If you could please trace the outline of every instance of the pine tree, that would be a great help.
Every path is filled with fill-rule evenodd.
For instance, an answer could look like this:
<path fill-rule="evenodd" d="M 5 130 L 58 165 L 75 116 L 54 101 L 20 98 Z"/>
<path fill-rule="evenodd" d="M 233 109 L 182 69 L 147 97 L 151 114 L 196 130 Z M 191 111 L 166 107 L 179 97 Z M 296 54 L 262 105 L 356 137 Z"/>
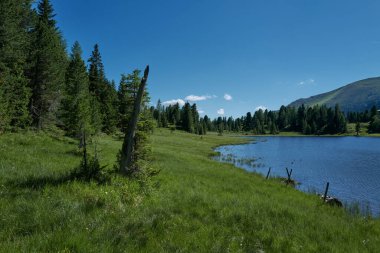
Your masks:
<path fill-rule="evenodd" d="M 32 51 L 30 55 L 30 67 L 28 75 L 31 81 L 32 96 L 31 98 L 30 109 L 33 120 L 33 124 L 39 129 L 51 126 L 57 122 L 56 114 L 59 108 L 60 101 L 65 81 L 65 73 L 67 58 L 65 51 L 65 46 L 60 33 L 57 27 L 54 18 L 53 8 L 49 0 L 41 0 L 37 9 L 37 23 L 35 28 L 32 32 Z"/>
<path fill-rule="evenodd" d="M 117 97 L 118 97 L 114 83 L 107 80 L 105 76 L 104 67 L 99 49 L 98 44 L 95 44 L 94 49 L 90 58 L 88 61 L 90 63 L 89 70 L 89 88 L 91 95 L 95 97 L 95 101 L 92 102 L 98 104 L 92 109 L 100 111 L 92 113 L 95 115 L 100 115 L 101 121 L 102 121 L 101 128 L 104 132 L 110 133 L 115 131 L 117 123 L 118 110 Z"/>
<path fill-rule="evenodd" d="M 180 126 L 181 120 L 181 114 L 180 107 L 178 103 L 176 103 L 173 107 L 173 123 L 176 127 L 179 126 Z"/>
<path fill-rule="evenodd" d="M 182 109 L 182 129 L 187 132 L 192 133 L 194 132 L 194 119 L 192 113 L 191 107 L 189 103 L 187 102 Z"/>
<path fill-rule="evenodd" d="M 28 107 L 30 95 L 30 90 L 28 86 L 28 82 L 24 75 L 24 73 L 20 66 L 17 67 L 19 69 L 9 70 L 11 73 L 4 72 L 6 77 L 3 81 L 5 84 L 4 96 L 4 100 L 6 105 L 5 111 L 7 115 L 7 119 L 6 121 L 12 127 L 23 128 L 29 125 L 30 121 Z"/>
<path fill-rule="evenodd" d="M 138 89 L 141 79 L 140 75 L 141 71 L 136 69 L 132 73 L 127 75 L 123 74 L 119 85 L 118 96 L 119 106 L 118 104 L 119 120 L 119 126 L 123 132 L 128 128 L 128 124 L 132 115 L 133 108 Z M 149 100 L 148 94 L 146 90 L 145 90 L 143 98 L 143 104 L 147 104 Z"/>
<path fill-rule="evenodd" d="M 358 137 L 361 129 L 361 125 L 359 121 L 357 121 L 355 127 L 356 134 Z"/>
<path fill-rule="evenodd" d="M 249 111 L 246 115 L 243 125 L 243 130 L 247 132 L 253 130 L 253 126 L 252 121 L 253 121 L 252 116 L 250 112 Z"/>
<path fill-rule="evenodd" d="M 103 131 L 107 133 L 112 133 L 116 131 L 118 122 L 117 116 L 118 112 L 118 97 L 114 81 L 110 82 L 106 80 L 105 87 L 105 92 L 103 101 L 102 105 L 103 121 Z"/>
<path fill-rule="evenodd" d="M 167 128 L 168 126 L 168 122 L 167 118 L 166 113 L 162 113 L 161 122 L 162 127 Z"/>
<path fill-rule="evenodd" d="M 287 108 L 285 106 L 281 106 L 279 113 L 278 120 L 278 125 L 279 129 L 284 129 L 288 124 L 286 115 L 287 111 Z"/>
<path fill-rule="evenodd" d="M 191 107 L 191 111 L 193 118 L 192 120 L 194 128 L 194 133 L 198 133 L 199 131 L 200 126 L 199 123 L 199 115 L 196 104 L 194 103 Z"/>
<path fill-rule="evenodd" d="M 128 96 L 128 90 L 127 83 L 128 79 L 127 75 L 123 74 L 122 74 L 118 90 L 118 98 L 119 106 L 118 104 L 119 121 L 118 126 L 122 132 L 125 132 L 127 128 L 128 122 L 128 117 L 130 114 L 132 110 L 131 104 L 129 103 Z"/>
<path fill-rule="evenodd" d="M 380 133 L 380 117 L 377 115 L 375 115 L 370 122 L 368 128 L 368 132 L 371 133 Z"/>
<path fill-rule="evenodd" d="M 346 132 L 347 125 L 346 122 L 344 114 L 340 111 L 339 103 L 335 105 L 334 118 L 334 128 L 333 133 L 342 133 Z"/>
<path fill-rule="evenodd" d="M 375 105 L 374 104 L 371 108 L 370 113 L 370 119 L 371 119 L 377 115 L 378 115 L 378 113 L 377 109 Z"/>
<path fill-rule="evenodd" d="M 156 108 L 154 111 L 154 115 L 153 115 L 155 119 L 157 122 L 157 127 L 162 127 L 162 108 L 160 98 L 157 103 Z"/>
<path fill-rule="evenodd" d="M 70 60 L 66 75 L 65 97 L 62 102 L 63 115 L 62 116 L 64 125 L 69 135 L 76 136 L 80 136 L 84 132 L 92 135 L 95 131 L 91 124 L 91 118 L 89 84 L 87 70 L 84 62 L 81 56 L 82 52 L 81 48 L 78 42 L 75 42 L 73 46 Z"/>
<path fill-rule="evenodd" d="M 0 130 L 9 127 L 26 127 L 29 123 L 29 117 L 28 106 L 30 95 L 30 90 L 27 78 L 25 77 L 26 61 L 30 41 L 30 37 L 28 31 L 31 25 L 32 12 L 30 6 L 32 1 L 28 0 L 2 0 L 0 3 L 0 89 Z"/>
<path fill-rule="evenodd" d="M 146 172 L 150 169 L 148 165 L 150 154 L 150 148 L 148 144 L 149 141 L 148 136 L 153 130 L 153 125 L 152 114 L 147 106 L 149 99 L 148 94 L 146 91 L 146 83 L 149 71 L 149 66 L 147 66 L 144 72 L 144 76 L 136 87 L 138 87 L 137 91 L 132 98 L 133 100 L 133 107 L 131 115 L 129 116 L 130 120 L 127 130 L 125 132 L 125 137 L 122 149 L 119 153 L 118 158 L 120 170 L 128 175 L 133 175 L 137 173 Z M 136 78 L 140 79 L 139 75 L 140 71 L 134 71 Z"/>
<path fill-rule="evenodd" d="M 101 114 L 100 111 L 100 106 L 98 101 L 95 96 L 91 95 L 91 92 L 90 95 L 90 120 L 92 129 L 94 134 L 97 134 L 101 132 L 102 128 L 103 119 Z"/>

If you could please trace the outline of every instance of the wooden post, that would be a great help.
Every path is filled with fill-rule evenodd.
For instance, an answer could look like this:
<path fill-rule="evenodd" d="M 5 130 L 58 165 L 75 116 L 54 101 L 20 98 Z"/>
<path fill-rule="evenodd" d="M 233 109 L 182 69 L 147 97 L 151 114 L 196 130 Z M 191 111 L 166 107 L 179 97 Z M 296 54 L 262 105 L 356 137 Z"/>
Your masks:
<path fill-rule="evenodd" d="M 127 131 L 124 140 L 121 152 L 120 167 L 120 171 L 127 174 L 132 170 L 131 166 L 133 162 L 132 160 L 132 156 L 134 145 L 134 141 L 139 114 L 141 110 L 141 105 L 144 92 L 149 72 L 149 64 L 144 71 L 144 75 L 139 86 L 139 89 L 135 100 L 133 114 L 129 123 Z"/>
<path fill-rule="evenodd" d="M 291 172 L 290 174 L 287 167 L 286 170 L 288 178 L 288 183 L 291 179 Z"/>
<path fill-rule="evenodd" d="M 268 179 L 271 171 L 271 168 L 269 168 L 266 178 L 267 179 Z"/>
<path fill-rule="evenodd" d="M 327 182 L 324 195 L 323 200 L 325 204 L 327 196 L 327 195 L 329 187 L 329 182 Z"/>

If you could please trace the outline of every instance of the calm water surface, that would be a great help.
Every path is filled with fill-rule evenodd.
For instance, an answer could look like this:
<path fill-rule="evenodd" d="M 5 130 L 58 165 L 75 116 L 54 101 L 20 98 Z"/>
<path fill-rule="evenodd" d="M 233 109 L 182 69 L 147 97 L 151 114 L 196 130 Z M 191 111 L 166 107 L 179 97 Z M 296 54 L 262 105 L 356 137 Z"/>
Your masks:
<path fill-rule="evenodd" d="M 277 176 L 286 177 L 286 172 L 285 168 L 293 169 L 292 178 L 301 183 L 298 188 L 303 191 L 316 191 L 319 193 L 323 193 L 326 182 L 330 182 L 329 194 L 338 198 L 347 203 L 352 203 L 356 202 L 360 204 L 362 208 L 369 205 L 371 210 L 374 215 L 379 216 L 380 212 L 380 138 L 358 137 L 255 137 L 253 142 L 248 144 L 240 145 L 223 146 L 215 149 L 222 154 L 216 159 L 223 161 L 233 163 L 239 167 L 265 175 L 270 167 L 272 168 L 271 176 Z"/>

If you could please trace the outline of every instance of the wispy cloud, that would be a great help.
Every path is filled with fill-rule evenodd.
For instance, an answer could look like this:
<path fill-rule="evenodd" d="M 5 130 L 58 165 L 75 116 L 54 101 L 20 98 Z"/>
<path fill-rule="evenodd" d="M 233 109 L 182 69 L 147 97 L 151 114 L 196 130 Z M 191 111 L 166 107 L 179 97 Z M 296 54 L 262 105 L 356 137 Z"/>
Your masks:
<path fill-rule="evenodd" d="M 227 101 L 231 101 L 233 99 L 231 95 L 226 93 L 224 96 L 224 99 Z"/>
<path fill-rule="evenodd" d="M 189 95 L 182 99 L 181 98 L 169 100 L 161 103 L 165 106 L 172 105 L 177 104 L 177 103 L 181 106 L 182 106 L 187 102 L 193 103 L 198 101 L 202 101 L 210 99 L 217 98 L 217 96 L 215 95 L 204 95 L 200 96 L 196 95 Z M 204 111 L 200 110 L 199 112 L 200 114 L 204 113 Z"/>
<path fill-rule="evenodd" d="M 256 106 L 255 111 L 261 110 L 260 109 L 264 111 L 268 108 L 262 105 L 261 105 L 257 107 Z"/>
<path fill-rule="evenodd" d="M 213 95 L 214 96 L 205 95 L 199 96 L 195 95 L 190 95 L 186 97 L 185 100 L 187 101 L 194 102 L 199 101 L 203 101 L 209 99 L 215 98 L 217 96 Z"/>
<path fill-rule="evenodd" d="M 311 78 L 310 79 L 304 80 L 299 82 L 298 85 L 299 86 L 303 86 L 315 84 L 315 80 Z"/>
<path fill-rule="evenodd" d="M 178 103 L 181 107 L 182 106 L 185 104 L 185 101 L 181 99 L 175 99 L 167 101 L 166 101 L 161 104 L 165 105 L 163 106 L 174 105 Z"/>
<path fill-rule="evenodd" d="M 204 114 L 206 112 L 202 110 L 197 110 L 199 114 Z"/>
<path fill-rule="evenodd" d="M 222 108 L 218 110 L 217 109 L 217 114 L 220 115 L 224 115 L 225 113 L 224 109 Z"/>

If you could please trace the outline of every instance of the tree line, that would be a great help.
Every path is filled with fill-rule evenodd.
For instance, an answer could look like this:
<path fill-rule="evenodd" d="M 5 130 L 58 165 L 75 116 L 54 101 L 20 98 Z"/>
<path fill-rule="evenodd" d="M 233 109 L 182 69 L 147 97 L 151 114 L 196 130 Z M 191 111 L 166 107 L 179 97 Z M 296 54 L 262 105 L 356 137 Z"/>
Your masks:
<path fill-rule="evenodd" d="M 350 123 L 356 123 L 356 127 L 357 131 L 360 130 L 361 126 L 360 123 L 369 123 L 368 128 L 368 132 L 371 133 L 380 133 L 380 116 L 378 108 L 374 105 L 370 110 L 366 110 L 363 112 L 348 112 L 347 114 L 347 118 Z"/>
<path fill-rule="evenodd" d="M 162 106 L 160 100 L 155 108 L 151 108 L 154 118 L 157 122 L 158 127 L 168 127 L 185 130 L 185 131 L 202 135 L 210 131 L 219 132 L 221 135 L 224 131 L 231 132 L 242 132 L 254 134 L 277 134 L 280 132 L 299 132 L 308 135 L 341 134 L 347 132 L 347 124 L 361 122 L 369 123 L 369 133 L 380 132 L 380 116 L 375 106 L 370 111 L 344 114 L 341 110 L 338 104 L 331 108 L 324 105 L 321 106 L 317 105 L 309 107 L 303 105 L 297 108 L 291 107 L 281 106 L 278 111 L 264 110 L 260 109 L 253 113 L 249 112 L 244 116 L 235 119 L 232 117 L 218 117 L 211 120 L 208 116 L 200 117 L 195 104 L 186 103 L 182 107 L 178 104 L 170 105 L 166 107 Z"/>
<path fill-rule="evenodd" d="M 123 74 L 117 88 L 116 82 L 106 77 L 99 46 L 96 43 L 87 62 L 83 59 L 80 43 L 75 42 L 69 55 L 66 51 L 66 45 L 56 22 L 53 8 L 49 0 L 41 0 L 36 8 L 32 8 L 32 0 L 1 0 L 0 5 L 0 83 L 0 131 L 15 130 L 20 128 L 51 129 L 57 127 L 64 130 L 68 135 L 78 137 L 84 132 L 89 134 L 106 133 L 113 133 L 119 130 L 125 132 L 128 126 L 141 77 L 141 70 L 135 70 L 128 74 Z M 142 119 L 147 129 L 153 128 L 149 120 L 153 117 L 156 121 L 158 127 L 168 127 L 202 135 L 210 131 L 216 131 L 220 133 L 224 131 L 253 133 L 254 134 L 276 134 L 280 131 L 295 131 L 307 134 L 334 134 L 347 132 L 347 122 L 354 123 L 369 122 L 369 132 L 380 132 L 380 119 L 376 106 L 368 112 L 342 114 L 338 104 L 333 109 L 318 105 L 311 107 L 302 106 L 298 108 L 282 106 L 279 111 L 258 110 L 253 113 L 249 112 L 244 116 L 235 119 L 231 117 L 219 117 L 211 120 L 208 116 L 200 117 L 196 104 L 185 103 L 182 107 L 178 104 L 163 106 L 159 100 L 156 107 L 147 108 L 149 101 L 149 93 L 145 91 L 143 102 L 144 107 Z"/>

